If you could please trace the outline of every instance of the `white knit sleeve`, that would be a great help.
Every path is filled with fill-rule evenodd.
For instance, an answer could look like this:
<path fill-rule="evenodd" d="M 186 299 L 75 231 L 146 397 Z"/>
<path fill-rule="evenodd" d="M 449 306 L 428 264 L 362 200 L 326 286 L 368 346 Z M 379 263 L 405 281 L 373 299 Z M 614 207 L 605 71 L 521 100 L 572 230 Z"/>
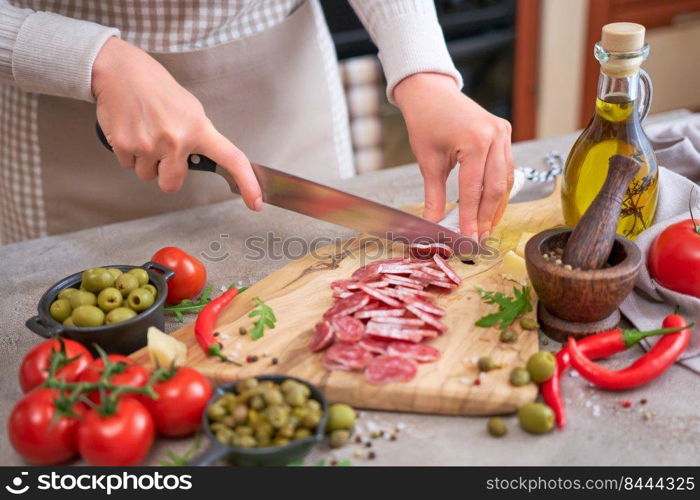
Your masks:
<path fill-rule="evenodd" d="M 442 31 L 438 21 L 433 0 L 349 0 L 356 13 L 378 47 L 379 55 L 387 81 L 387 98 L 393 103 L 393 89 L 400 81 L 413 74 L 423 72 L 432 72 L 445 74 L 454 78 L 457 86 L 461 89 L 463 81 L 448 52 Z"/>
<path fill-rule="evenodd" d="M 107 40 L 113 36 L 119 36 L 119 30 L 112 28 L 47 12 L 36 12 L 11 6 L 6 0 L 0 0 L 0 81 L 9 83 L 29 92 L 41 93 L 90 101 L 94 100 L 91 89 L 92 79 L 92 65 L 99 51 Z"/>

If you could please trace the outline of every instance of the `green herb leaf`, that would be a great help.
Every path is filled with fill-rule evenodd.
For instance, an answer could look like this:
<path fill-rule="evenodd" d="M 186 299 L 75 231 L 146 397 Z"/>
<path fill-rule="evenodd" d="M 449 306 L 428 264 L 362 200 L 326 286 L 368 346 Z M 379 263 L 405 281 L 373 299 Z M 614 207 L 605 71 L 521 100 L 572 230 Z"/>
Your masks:
<path fill-rule="evenodd" d="M 475 322 L 476 326 L 487 328 L 497 326 L 501 329 L 511 326 L 514 321 L 525 313 L 532 311 L 532 305 L 530 301 L 530 286 L 526 286 L 519 289 L 514 287 L 514 297 L 510 297 L 498 292 L 485 291 L 477 286 L 477 290 L 481 296 L 483 303 L 498 305 L 498 311 L 484 316 Z"/>
<path fill-rule="evenodd" d="M 248 318 L 257 318 L 250 332 L 252 340 L 257 340 L 263 337 L 265 329 L 274 329 L 277 319 L 272 309 L 261 299 L 257 296 L 252 299 L 256 303 L 256 308 L 249 313 Z"/>
<path fill-rule="evenodd" d="M 200 448 L 201 442 L 201 435 L 197 433 L 191 446 L 186 450 L 184 454 L 179 455 L 169 449 L 166 453 L 168 459 L 160 461 L 158 465 L 165 466 L 187 466 L 195 452 Z"/>

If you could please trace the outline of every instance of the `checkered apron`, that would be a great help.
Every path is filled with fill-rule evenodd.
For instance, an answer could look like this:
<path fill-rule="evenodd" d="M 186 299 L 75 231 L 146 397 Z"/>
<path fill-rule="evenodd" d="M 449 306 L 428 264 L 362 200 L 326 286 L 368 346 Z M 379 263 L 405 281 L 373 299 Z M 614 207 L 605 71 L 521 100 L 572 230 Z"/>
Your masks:
<path fill-rule="evenodd" d="M 149 51 L 186 88 L 200 99 L 214 125 L 254 161 L 310 178 L 325 180 L 354 174 L 346 111 L 333 45 L 317 0 L 251 0 L 192 2 L 113 0 L 101 2 L 81 2 L 65 0 L 14 0 L 14 5 L 55 12 L 120 28 L 124 39 Z M 116 222 L 221 201 L 232 196 L 221 179 L 206 173 L 190 172 L 181 192 L 170 196 L 159 191 L 156 182 L 144 183 L 119 166 L 112 154 L 101 148 L 94 135 L 95 112 L 94 104 L 50 96 L 30 94 L 8 85 L 0 85 L 0 243 L 7 243 Z"/>

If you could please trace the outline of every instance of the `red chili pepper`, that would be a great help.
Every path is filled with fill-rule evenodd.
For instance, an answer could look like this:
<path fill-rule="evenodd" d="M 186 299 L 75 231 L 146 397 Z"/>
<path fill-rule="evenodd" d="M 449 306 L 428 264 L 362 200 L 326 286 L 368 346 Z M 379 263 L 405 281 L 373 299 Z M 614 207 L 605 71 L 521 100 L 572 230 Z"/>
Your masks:
<path fill-rule="evenodd" d="M 663 325 L 665 330 L 670 333 L 659 340 L 653 347 L 630 366 L 618 371 L 608 369 L 595 363 L 583 354 L 574 340 L 570 338 L 567 345 L 571 358 L 571 363 L 579 372 L 582 376 L 592 383 L 604 389 L 611 390 L 622 390 L 634 388 L 644 384 L 657 377 L 670 367 L 688 346 L 692 332 L 691 327 L 681 315 L 673 314 L 665 318 Z"/>
<path fill-rule="evenodd" d="M 629 348 L 649 336 L 673 332 L 677 332 L 678 328 L 644 331 L 614 329 L 589 336 L 575 342 L 581 353 L 591 360 L 605 358 Z M 558 428 L 563 429 L 566 424 L 566 412 L 561 394 L 561 375 L 567 371 L 571 363 L 570 353 L 567 345 L 556 354 L 557 366 L 554 373 L 550 379 L 540 384 L 540 392 L 545 403 L 553 410 Z"/>
<path fill-rule="evenodd" d="M 223 308 L 225 307 L 237 296 L 238 288 L 231 288 L 212 301 L 201 310 L 196 318 L 194 330 L 196 339 L 201 347 L 208 356 L 216 356 L 225 361 L 231 361 L 228 357 L 223 354 L 221 350 L 221 345 L 214 336 L 214 328 L 217 319 Z"/>

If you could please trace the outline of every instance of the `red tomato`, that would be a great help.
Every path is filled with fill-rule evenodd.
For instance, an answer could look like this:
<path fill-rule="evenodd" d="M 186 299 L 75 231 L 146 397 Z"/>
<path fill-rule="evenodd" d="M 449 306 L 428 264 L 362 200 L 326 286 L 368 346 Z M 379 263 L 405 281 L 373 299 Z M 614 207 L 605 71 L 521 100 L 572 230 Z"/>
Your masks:
<path fill-rule="evenodd" d="M 26 354 L 19 369 L 19 384 L 25 394 L 44 382 L 47 378 L 50 358 L 53 351 L 61 352 L 61 340 L 64 345 L 67 358 L 78 358 L 57 370 L 56 376 L 68 382 L 74 382 L 93 360 L 91 354 L 82 344 L 69 339 L 58 339 L 54 338 L 39 343 Z"/>
<path fill-rule="evenodd" d="M 150 375 L 149 370 L 142 366 L 135 363 L 132 359 L 122 355 L 116 354 L 110 354 L 106 357 L 113 363 L 121 362 L 125 364 L 124 369 L 119 373 L 112 375 L 109 380 L 113 385 L 126 385 L 138 387 L 142 387 L 149 381 Z M 82 373 L 79 377 L 78 381 L 94 383 L 98 381 L 105 368 L 105 364 L 101 357 L 93 361 Z M 96 403 L 100 403 L 99 391 L 94 391 L 89 394 L 89 399 Z"/>
<path fill-rule="evenodd" d="M 206 268 L 199 260 L 180 249 L 175 247 L 166 247 L 159 250 L 152 256 L 151 260 L 167 267 L 174 271 L 175 275 L 168 281 L 168 291 L 167 302 L 171 304 L 175 304 L 180 302 L 185 299 L 191 299 L 200 294 L 206 284 L 207 276 Z"/>
<path fill-rule="evenodd" d="M 700 235 L 693 220 L 689 219 L 671 225 L 662 231 L 651 245 L 648 257 L 648 265 L 651 276 L 661 285 L 677 292 L 700 298 Z"/>
<path fill-rule="evenodd" d="M 16 404 L 11 413 L 8 422 L 8 432 L 10 441 L 15 450 L 26 460 L 38 465 L 51 465 L 65 462 L 78 454 L 76 436 L 79 422 L 79 418 L 68 416 L 60 416 L 55 404 L 59 391 L 46 388 L 38 388 L 25 396 Z M 73 412 L 80 418 L 86 411 L 86 407 L 81 403 L 76 403 L 72 408 Z"/>
<path fill-rule="evenodd" d="M 154 440 L 154 425 L 152 417 L 148 411 L 140 402 L 133 398 L 120 398 L 117 403 L 115 412 L 108 416 L 103 416 L 96 410 L 89 410 L 82 419 L 77 431 L 77 444 L 81 455 L 90 465 L 103 466 L 126 466 L 139 464 L 148 453 Z"/>
<path fill-rule="evenodd" d="M 173 437 L 180 437 L 192 434 L 200 426 L 203 413 L 207 403 L 212 395 L 212 387 L 208 380 L 196 370 L 186 367 L 177 368 L 175 373 L 171 378 L 154 384 L 154 390 L 159 395 L 159 399 L 143 398 L 142 401 L 152 414 L 158 432 L 163 435 Z"/>

